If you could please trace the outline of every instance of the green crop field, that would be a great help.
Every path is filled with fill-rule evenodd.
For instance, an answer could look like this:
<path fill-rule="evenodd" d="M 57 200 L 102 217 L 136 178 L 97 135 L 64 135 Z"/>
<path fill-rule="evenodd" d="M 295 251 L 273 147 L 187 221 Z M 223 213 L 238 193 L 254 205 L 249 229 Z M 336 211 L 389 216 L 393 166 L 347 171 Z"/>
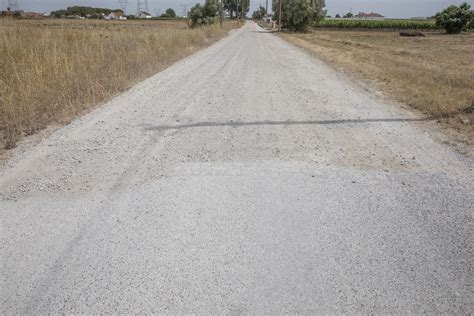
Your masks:
<path fill-rule="evenodd" d="M 330 19 L 325 19 L 314 26 L 325 28 L 353 29 L 397 29 L 401 30 L 406 29 L 412 29 L 435 30 L 439 28 L 435 24 L 434 20 L 413 20 L 391 19 L 372 20 L 366 19 L 347 19 L 339 18 L 335 19 L 334 18 Z"/>

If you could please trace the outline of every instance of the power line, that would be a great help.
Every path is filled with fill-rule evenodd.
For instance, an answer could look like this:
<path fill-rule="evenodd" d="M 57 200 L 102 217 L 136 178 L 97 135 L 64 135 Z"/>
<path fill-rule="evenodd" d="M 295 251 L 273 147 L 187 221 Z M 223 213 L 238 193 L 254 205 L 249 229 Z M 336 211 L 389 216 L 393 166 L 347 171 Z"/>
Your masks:
<path fill-rule="evenodd" d="M 185 17 L 187 16 L 188 12 L 188 6 L 190 5 L 183 3 L 181 4 L 180 5 L 180 6 L 182 10 L 182 16 Z"/>
<path fill-rule="evenodd" d="M 149 0 L 137 0 L 137 14 L 138 14 L 143 11 L 147 12 L 147 13 L 149 12 L 148 1 Z"/>
<path fill-rule="evenodd" d="M 11 11 L 19 11 L 20 9 L 20 8 L 19 4 L 17 0 L 8 0 L 8 7 L 9 7 Z"/>
<path fill-rule="evenodd" d="M 128 0 L 118 0 L 120 6 L 124 13 L 125 15 L 127 7 L 128 3 Z"/>

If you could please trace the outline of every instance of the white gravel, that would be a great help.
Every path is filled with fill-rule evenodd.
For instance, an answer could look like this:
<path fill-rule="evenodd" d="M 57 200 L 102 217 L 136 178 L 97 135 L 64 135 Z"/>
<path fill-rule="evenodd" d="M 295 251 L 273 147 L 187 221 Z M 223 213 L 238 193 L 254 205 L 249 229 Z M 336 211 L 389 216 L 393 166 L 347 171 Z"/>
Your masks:
<path fill-rule="evenodd" d="M 60 129 L 36 145 L 16 153 L 0 171 L 2 289 L 1 314 L 92 313 L 246 313 L 255 314 L 310 313 L 433 313 L 466 314 L 474 312 L 473 277 L 473 226 L 474 184 L 473 159 L 461 155 L 432 135 L 437 134 L 416 115 L 353 83 L 350 79 L 250 22 L 227 38 L 147 80 L 93 112 Z"/>

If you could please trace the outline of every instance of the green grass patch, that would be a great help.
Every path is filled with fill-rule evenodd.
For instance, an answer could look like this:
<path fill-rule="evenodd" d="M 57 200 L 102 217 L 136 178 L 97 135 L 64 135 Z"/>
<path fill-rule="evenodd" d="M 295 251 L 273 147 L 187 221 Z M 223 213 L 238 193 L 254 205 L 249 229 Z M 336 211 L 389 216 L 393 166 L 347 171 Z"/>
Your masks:
<path fill-rule="evenodd" d="M 368 19 L 352 19 L 335 18 L 331 19 L 325 19 L 315 25 L 316 27 L 327 28 L 352 29 L 395 29 L 400 30 L 411 29 L 434 30 L 440 29 L 435 25 L 435 20 L 413 20 L 391 19 L 370 20 Z"/>

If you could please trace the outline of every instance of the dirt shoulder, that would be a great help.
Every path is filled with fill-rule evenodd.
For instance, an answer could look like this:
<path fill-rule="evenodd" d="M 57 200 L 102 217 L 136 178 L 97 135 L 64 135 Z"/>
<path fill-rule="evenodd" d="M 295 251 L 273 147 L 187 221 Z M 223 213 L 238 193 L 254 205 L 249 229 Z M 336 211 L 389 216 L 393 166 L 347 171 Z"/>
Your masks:
<path fill-rule="evenodd" d="M 425 37 L 410 38 L 400 37 L 399 32 L 315 30 L 304 34 L 282 33 L 281 37 L 313 54 L 330 64 L 354 73 L 356 78 L 373 84 L 388 96 L 392 97 L 429 116 L 434 117 L 458 140 L 472 146 L 474 141 L 474 67 L 474 33 L 450 36 L 434 32 L 427 33 Z"/>

